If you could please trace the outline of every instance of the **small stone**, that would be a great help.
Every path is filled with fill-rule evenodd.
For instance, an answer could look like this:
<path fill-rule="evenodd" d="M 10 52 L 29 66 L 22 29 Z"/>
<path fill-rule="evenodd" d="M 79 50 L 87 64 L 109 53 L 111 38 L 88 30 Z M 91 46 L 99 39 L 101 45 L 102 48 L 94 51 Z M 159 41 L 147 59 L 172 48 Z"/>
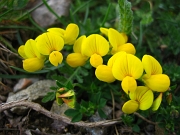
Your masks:
<path fill-rule="evenodd" d="M 38 100 L 43 98 L 50 90 L 51 92 L 50 87 L 55 86 L 56 86 L 56 85 L 55 81 L 49 80 L 42 80 L 40 81 L 39 81 L 31 85 L 25 89 L 20 91 L 16 93 L 9 93 L 9 95 L 7 99 L 6 103 L 17 101 L 24 99 L 27 99 L 29 101 L 34 101 L 34 102 L 38 101 Z M 21 115 L 25 112 L 27 111 L 27 107 L 22 106 L 20 107 L 14 107 L 10 109 L 13 113 L 15 113 L 19 115 Z M 40 101 L 39 103 L 41 103 Z"/>
<path fill-rule="evenodd" d="M 38 81 L 38 79 L 34 78 L 23 78 L 22 80 L 21 78 L 15 86 L 14 85 L 13 92 L 17 92 L 18 91 L 26 88 L 30 85 L 33 84 L 33 83 Z"/>
<path fill-rule="evenodd" d="M 55 24 L 55 23 L 57 19 L 57 17 L 51 12 L 49 10 L 45 5 L 42 5 L 32 12 L 32 17 L 35 21 L 37 23 L 42 27 L 47 27 L 51 25 Z M 72 0 L 48 0 L 47 2 L 48 4 L 52 9 L 59 17 L 63 16 L 67 16 L 69 13 L 69 9 L 71 1 Z"/>

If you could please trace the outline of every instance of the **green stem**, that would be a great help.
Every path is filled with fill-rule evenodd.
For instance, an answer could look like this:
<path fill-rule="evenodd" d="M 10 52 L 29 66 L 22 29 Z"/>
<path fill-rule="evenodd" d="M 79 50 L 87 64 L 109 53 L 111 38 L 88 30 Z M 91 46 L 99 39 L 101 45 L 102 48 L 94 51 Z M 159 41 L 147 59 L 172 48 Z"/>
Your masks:
<path fill-rule="evenodd" d="M 0 37 L 0 41 L 1 41 L 13 52 L 17 53 L 17 51 L 13 48 L 11 44 L 1 36 Z"/>
<path fill-rule="evenodd" d="M 140 21 L 140 28 L 139 41 L 137 47 L 137 48 L 141 48 L 142 44 L 143 32 L 143 25 Z"/>
<path fill-rule="evenodd" d="M 3 18 L 1 17 L 7 14 L 13 10 L 14 9 L 9 9 L 9 10 L 5 12 L 0 15 L 0 18 Z"/>
<path fill-rule="evenodd" d="M 29 14 L 42 5 L 43 5 L 43 2 L 40 3 L 34 7 L 23 14 L 23 15 L 16 19 L 18 21 L 19 21 Z"/>
<path fill-rule="evenodd" d="M 49 6 L 46 0 L 42 0 L 44 4 L 48 9 L 48 10 L 56 16 L 58 20 L 62 20 L 61 19 L 57 13 Z"/>
<path fill-rule="evenodd" d="M 76 68 L 76 70 L 74 72 L 68 79 L 65 83 L 65 86 L 68 84 L 77 73 L 77 71 L 78 73 L 81 68 L 82 67 L 80 67 Z"/>
<path fill-rule="evenodd" d="M 29 19 L 34 26 L 43 32 L 45 32 L 45 30 L 36 23 L 34 21 L 31 17 L 30 15 L 29 18 Z"/>
<path fill-rule="evenodd" d="M 76 86 L 82 89 L 87 90 L 87 87 L 85 87 L 81 85 L 78 83 L 74 83 L 73 86 L 75 87 Z"/>
<path fill-rule="evenodd" d="M 109 14 L 111 6 L 111 3 L 110 3 L 107 10 L 106 14 L 101 25 L 101 27 L 104 26 L 105 23 Z"/>

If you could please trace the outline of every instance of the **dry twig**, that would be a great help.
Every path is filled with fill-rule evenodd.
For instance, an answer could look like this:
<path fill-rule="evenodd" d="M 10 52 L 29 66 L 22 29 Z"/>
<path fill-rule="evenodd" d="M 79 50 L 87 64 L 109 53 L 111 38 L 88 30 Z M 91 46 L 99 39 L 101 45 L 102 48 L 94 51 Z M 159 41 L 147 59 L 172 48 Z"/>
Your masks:
<path fill-rule="evenodd" d="M 0 106 L 0 112 L 4 111 L 5 110 L 9 109 L 13 107 L 21 106 L 25 106 L 30 108 L 47 116 L 48 117 L 53 118 L 51 119 L 62 121 L 68 124 L 84 127 L 91 127 L 106 126 L 110 126 L 115 124 L 123 122 L 121 120 L 121 119 L 106 120 L 102 121 L 94 122 L 84 122 L 82 121 L 74 123 L 71 122 L 71 119 L 65 116 L 56 114 L 57 113 L 53 113 L 49 111 L 44 108 L 39 104 L 28 101 L 20 100 L 22 101 L 16 101 L 8 103 L 2 104 Z"/>

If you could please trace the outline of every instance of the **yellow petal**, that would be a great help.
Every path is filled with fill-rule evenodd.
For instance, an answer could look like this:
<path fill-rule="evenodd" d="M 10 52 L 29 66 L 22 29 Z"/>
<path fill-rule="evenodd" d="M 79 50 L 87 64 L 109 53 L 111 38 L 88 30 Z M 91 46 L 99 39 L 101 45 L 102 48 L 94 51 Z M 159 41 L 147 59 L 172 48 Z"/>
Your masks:
<path fill-rule="evenodd" d="M 125 44 L 128 40 L 128 36 L 124 33 L 120 33 L 124 38 L 125 40 Z"/>
<path fill-rule="evenodd" d="M 63 57 L 62 53 L 58 51 L 53 51 L 49 56 L 49 60 L 52 65 L 57 66 L 62 63 Z"/>
<path fill-rule="evenodd" d="M 93 54 L 90 58 L 90 63 L 93 67 L 97 68 L 95 67 L 99 67 L 98 66 L 103 64 L 103 60 L 101 56 L 97 54 Z"/>
<path fill-rule="evenodd" d="M 100 29 L 101 33 L 108 37 L 108 31 L 109 29 L 101 27 Z"/>
<path fill-rule="evenodd" d="M 115 61 L 112 68 L 112 72 L 115 78 L 121 81 L 127 76 L 134 77 L 132 78 L 136 79 L 140 78 L 143 72 L 143 67 L 141 62 L 140 59 L 135 56 L 131 54 L 123 53 L 120 58 L 119 56 Z"/>
<path fill-rule="evenodd" d="M 136 90 L 134 92 L 130 92 L 129 97 L 130 95 L 130 99 L 135 100 L 139 103 L 139 109 L 144 110 L 146 110 L 150 108 L 153 102 L 154 96 L 153 97 L 153 92 L 148 88 L 144 86 L 138 86 Z"/>
<path fill-rule="evenodd" d="M 65 30 L 60 28 L 49 28 L 47 31 L 57 35 L 63 37 L 64 35 Z"/>
<path fill-rule="evenodd" d="M 112 74 L 112 69 L 108 66 L 104 65 L 100 65 L 96 68 L 95 73 L 96 77 L 101 81 L 107 82 L 110 83 L 115 81 L 115 79 L 113 75 Z"/>
<path fill-rule="evenodd" d="M 126 93 L 127 95 L 128 93 L 128 91 L 133 92 L 136 90 L 137 86 L 136 80 L 132 77 L 127 76 L 122 80 L 121 84 L 122 88 Z"/>
<path fill-rule="evenodd" d="M 76 24 L 70 23 L 72 24 L 69 24 L 66 28 L 64 35 L 64 40 L 65 44 L 69 44 L 70 45 L 74 44 L 75 41 L 79 34 L 79 28 Z"/>
<path fill-rule="evenodd" d="M 142 110 L 146 110 L 150 108 L 152 106 L 154 97 L 153 92 L 150 90 L 146 91 L 146 92 L 141 98 L 139 102 L 140 102 L 140 104 L 139 109 Z"/>
<path fill-rule="evenodd" d="M 121 55 L 127 53 L 125 52 L 121 51 L 123 52 L 118 52 L 111 57 L 108 61 L 107 65 L 112 68 L 113 65 L 117 58 L 121 57 Z"/>
<path fill-rule="evenodd" d="M 27 57 L 24 50 L 25 46 L 26 45 L 21 45 L 18 49 L 18 51 L 19 55 L 25 59 L 29 58 Z"/>
<path fill-rule="evenodd" d="M 76 53 L 81 53 L 81 47 L 83 42 L 86 38 L 86 36 L 84 35 L 80 37 L 75 41 L 75 42 L 73 46 L 73 51 Z"/>
<path fill-rule="evenodd" d="M 108 53 L 109 49 L 109 44 L 107 40 L 103 37 L 101 35 L 95 34 L 91 34 L 93 35 L 88 36 L 85 40 L 82 45 L 82 54 L 87 56 L 89 57 L 95 53 L 101 55 L 99 56 L 104 56 Z"/>
<path fill-rule="evenodd" d="M 134 100 L 130 100 L 126 102 L 125 103 L 122 108 L 122 111 L 127 114 L 131 114 L 135 112 L 139 109 L 139 103 L 136 101 Z"/>
<path fill-rule="evenodd" d="M 34 58 L 29 58 L 24 60 L 23 61 L 23 66 L 24 70 L 28 71 L 29 72 L 34 72 L 42 69 L 44 65 L 44 59 Z"/>
<path fill-rule="evenodd" d="M 76 67 L 85 65 L 86 61 L 87 61 L 88 57 L 81 55 L 83 54 L 77 53 L 72 53 L 68 55 L 66 59 L 66 61 L 68 64 L 69 65 L 72 67 Z"/>
<path fill-rule="evenodd" d="M 30 58 L 34 58 L 36 57 L 40 58 L 41 56 L 40 52 L 37 50 L 37 48 L 36 41 L 32 39 L 31 39 L 27 40 L 27 42 L 25 44 L 24 50 L 27 57 Z"/>
<path fill-rule="evenodd" d="M 162 68 L 158 61 L 153 57 L 149 55 L 144 55 L 142 59 L 142 61 L 146 74 L 150 76 L 150 75 L 161 74 L 162 74 Z"/>
<path fill-rule="evenodd" d="M 116 30 L 112 28 L 111 27 L 108 31 L 108 37 L 109 41 L 113 48 L 113 50 L 117 51 L 118 47 L 118 46 L 122 45 L 126 43 L 126 39 L 124 38 L 123 34 L 120 33 Z"/>
<path fill-rule="evenodd" d="M 167 91 L 170 85 L 170 81 L 169 77 L 165 74 L 163 74 L 151 75 L 150 77 L 146 74 L 144 75 L 143 75 L 142 79 L 146 86 L 150 88 L 151 90 L 159 92 L 163 92 Z"/>
<path fill-rule="evenodd" d="M 50 32 L 45 32 L 47 33 L 44 33 L 40 35 L 36 38 L 37 44 L 37 48 L 40 53 L 44 55 L 48 55 L 53 51 L 58 51 L 62 50 L 62 49 L 64 45 L 64 41 L 61 36 L 58 36 Z"/>
<path fill-rule="evenodd" d="M 161 103 L 162 99 L 162 93 L 159 94 L 159 95 L 154 101 L 152 105 L 152 110 L 154 111 L 158 110 L 159 107 Z"/>
<path fill-rule="evenodd" d="M 127 44 L 120 45 L 117 50 L 118 52 L 121 51 L 125 51 L 126 52 L 134 55 L 136 52 L 136 50 L 133 44 L 129 43 L 125 43 Z"/>

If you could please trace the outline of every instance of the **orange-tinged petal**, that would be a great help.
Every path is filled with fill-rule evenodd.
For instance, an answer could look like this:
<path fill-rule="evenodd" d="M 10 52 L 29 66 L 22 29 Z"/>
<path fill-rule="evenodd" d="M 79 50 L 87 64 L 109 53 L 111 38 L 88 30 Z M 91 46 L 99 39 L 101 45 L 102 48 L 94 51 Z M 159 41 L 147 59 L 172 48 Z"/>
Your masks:
<path fill-rule="evenodd" d="M 83 36 L 79 37 L 75 42 L 73 46 L 73 51 L 76 53 L 81 53 L 81 46 L 83 42 L 86 38 L 86 36 L 84 34 Z"/>
<path fill-rule="evenodd" d="M 44 59 L 34 58 L 29 58 L 24 60 L 23 61 L 23 66 L 24 70 L 28 71 L 29 72 L 34 72 L 42 69 L 44 65 Z"/>
<path fill-rule="evenodd" d="M 122 88 L 126 93 L 127 95 L 129 91 L 132 92 L 134 92 L 136 90 L 137 86 L 136 80 L 132 77 L 127 76 L 122 80 L 121 84 Z"/>
<path fill-rule="evenodd" d="M 97 54 L 93 54 L 90 58 L 90 63 L 93 67 L 97 68 L 95 67 L 99 67 L 98 66 L 103 64 L 103 60 L 101 56 Z"/>
<path fill-rule="evenodd" d="M 62 63 L 63 57 L 62 53 L 58 51 L 53 51 L 49 56 L 49 60 L 52 65 L 57 66 Z"/>
<path fill-rule="evenodd" d="M 114 82 L 115 80 L 114 76 L 112 75 L 112 71 L 111 67 L 104 65 L 100 65 L 96 68 L 95 73 L 96 77 L 101 81 L 107 82 L 110 83 Z"/>
<path fill-rule="evenodd" d="M 113 48 L 114 51 L 115 49 L 115 51 L 119 48 L 117 47 L 126 43 L 126 39 L 124 38 L 123 34 L 120 33 L 116 30 L 112 28 L 109 28 L 108 33 L 108 37 L 109 41 Z"/>
<path fill-rule="evenodd" d="M 135 112 L 139 109 L 139 103 L 136 101 L 134 100 L 130 100 L 126 102 L 125 103 L 122 108 L 122 111 L 127 114 L 131 114 Z"/>
<path fill-rule="evenodd" d="M 127 76 L 134 77 L 132 78 L 136 79 L 140 78 L 143 72 L 143 67 L 141 62 L 140 59 L 135 56 L 131 54 L 123 53 L 120 58 L 119 56 L 115 61 L 112 68 L 112 72 L 115 78 L 121 81 Z"/>
<path fill-rule="evenodd" d="M 134 55 L 136 52 L 136 50 L 133 44 L 129 43 L 125 43 L 127 44 L 120 45 L 117 49 L 118 53 L 120 51 L 125 51 L 126 52 Z"/>
<path fill-rule="evenodd" d="M 69 91 L 63 94 L 61 94 L 57 97 L 63 98 L 67 97 L 65 98 L 70 97 L 75 95 L 75 92 L 72 90 L 69 90 Z"/>
<path fill-rule="evenodd" d="M 64 35 L 65 30 L 60 28 L 49 28 L 47 31 L 57 35 L 63 37 Z"/>
<path fill-rule="evenodd" d="M 19 55 L 25 59 L 29 58 L 27 57 L 24 50 L 25 46 L 26 45 L 21 45 L 18 49 L 18 51 Z"/>
<path fill-rule="evenodd" d="M 159 62 L 153 57 L 149 55 L 144 55 L 142 59 L 142 61 L 145 71 L 148 76 L 158 74 L 162 74 L 162 68 Z"/>
<path fill-rule="evenodd" d="M 74 44 L 75 41 L 79 34 L 79 28 L 76 24 L 70 23 L 66 28 L 66 29 L 64 33 L 64 40 L 65 44 L 71 45 Z"/>
<path fill-rule="evenodd" d="M 66 103 L 69 107 L 74 108 L 75 104 L 75 98 L 69 99 L 63 98 L 61 99 L 65 102 L 63 103 Z"/>
<path fill-rule="evenodd" d="M 61 36 L 58 36 L 50 32 L 45 32 L 47 33 L 44 33 L 40 35 L 36 38 L 37 44 L 37 48 L 40 53 L 44 55 L 48 55 L 53 51 L 58 51 L 62 50 L 62 49 L 64 45 L 64 41 Z"/>
<path fill-rule="evenodd" d="M 161 103 L 162 99 L 162 93 L 159 94 L 159 95 L 154 101 L 152 105 L 152 110 L 154 111 L 158 110 L 159 107 Z"/>
<path fill-rule="evenodd" d="M 108 53 L 109 49 L 109 44 L 107 40 L 105 38 L 98 34 L 93 34 L 89 36 L 84 40 L 84 41 L 82 45 L 82 54 L 87 56 L 89 57 L 95 53 L 101 55 L 101 56 L 105 56 Z"/>
<path fill-rule="evenodd" d="M 68 55 L 66 59 L 66 61 L 68 64 L 69 65 L 72 67 L 76 67 L 85 65 L 86 61 L 87 61 L 88 57 L 84 56 L 80 53 L 72 53 Z"/>
<path fill-rule="evenodd" d="M 151 90 L 159 92 L 163 92 L 167 91 L 170 85 L 170 81 L 169 77 L 165 74 L 163 74 L 151 75 L 150 77 L 146 74 L 144 75 L 143 75 L 142 79 L 146 86 L 150 88 Z"/>

